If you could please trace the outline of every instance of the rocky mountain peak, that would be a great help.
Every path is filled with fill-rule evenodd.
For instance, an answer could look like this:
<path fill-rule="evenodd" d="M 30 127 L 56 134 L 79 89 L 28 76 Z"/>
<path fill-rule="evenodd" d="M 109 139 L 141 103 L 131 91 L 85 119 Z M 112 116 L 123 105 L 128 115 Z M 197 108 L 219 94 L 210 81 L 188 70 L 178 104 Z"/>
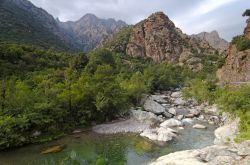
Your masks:
<path fill-rule="evenodd" d="M 211 46 L 216 49 L 220 51 L 220 52 L 224 52 L 229 46 L 229 43 L 225 40 L 220 37 L 218 32 L 214 30 L 215 31 L 209 32 L 202 32 L 198 34 L 191 35 L 192 38 L 194 38 L 208 42 L 210 45 Z"/>
<path fill-rule="evenodd" d="M 126 53 L 131 56 L 136 57 L 141 57 L 150 58 L 157 62 L 167 61 L 172 63 L 179 64 L 190 64 L 190 68 L 194 69 L 198 69 L 198 70 L 202 68 L 201 63 L 201 59 L 197 58 L 191 51 L 195 50 L 201 54 L 201 51 L 212 50 L 208 43 L 204 42 L 197 41 L 196 39 L 191 38 L 182 32 L 179 28 L 175 27 L 175 24 L 162 12 L 156 12 L 148 17 L 148 18 L 144 20 L 132 27 L 132 31 L 130 35 L 129 41 L 127 45 Z"/>

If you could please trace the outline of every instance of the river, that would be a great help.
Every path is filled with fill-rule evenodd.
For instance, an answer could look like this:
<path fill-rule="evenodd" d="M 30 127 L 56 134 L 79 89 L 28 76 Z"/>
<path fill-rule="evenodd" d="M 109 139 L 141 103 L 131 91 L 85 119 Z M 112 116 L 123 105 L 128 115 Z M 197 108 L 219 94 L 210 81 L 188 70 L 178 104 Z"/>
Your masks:
<path fill-rule="evenodd" d="M 185 126 L 185 130 L 180 130 L 178 136 L 175 140 L 165 143 L 158 143 L 150 141 L 135 134 L 102 135 L 91 132 L 86 132 L 75 135 L 69 135 L 55 141 L 49 143 L 36 145 L 31 145 L 5 152 L 0 152 L 0 165 L 126 165 L 144 165 L 161 156 L 173 152 L 183 150 L 202 148 L 213 144 L 215 126 L 203 122 L 197 121 L 196 122 L 207 126 L 207 129 L 194 129 L 190 126 Z M 40 153 L 43 149 L 56 144 L 65 144 L 67 147 L 62 152 L 44 155 Z"/>

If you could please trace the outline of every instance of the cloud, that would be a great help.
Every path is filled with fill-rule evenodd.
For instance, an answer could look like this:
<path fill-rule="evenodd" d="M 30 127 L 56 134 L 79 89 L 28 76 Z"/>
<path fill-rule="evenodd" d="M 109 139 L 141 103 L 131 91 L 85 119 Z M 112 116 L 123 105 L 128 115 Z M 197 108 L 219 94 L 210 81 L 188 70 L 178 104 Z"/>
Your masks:
<path fill-rule="evenodd" d="M 92 13 L 101 18 L 115 18 L 116 20 L 120 19 L 125 21 L 130 24 L 134 24 L 147 17 L 152 13 L 159 11 L 165 12 L 170 18 L 179 27 L 186 33 L 191 34 L 206 31 L 218 30 L 221 35 L 229 41 L 235 34 L 242 33 L 245 22 L 241 15 L 248 5 L 250 7 L 250 0 L 176 0 L 106 0 L 36 0 L 30 0 L 36 5 L 45 9 L 55 17 L 59 17 L 63 21 L 73 20 L 72 21 L 77 20 L 87 13 Z"/>

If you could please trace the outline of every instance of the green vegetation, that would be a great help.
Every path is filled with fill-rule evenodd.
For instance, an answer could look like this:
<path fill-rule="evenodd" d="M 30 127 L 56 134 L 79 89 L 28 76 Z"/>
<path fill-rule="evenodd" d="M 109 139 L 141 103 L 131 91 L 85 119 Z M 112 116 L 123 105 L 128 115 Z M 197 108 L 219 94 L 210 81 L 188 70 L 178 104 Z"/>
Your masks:
<path fill-rule="evenodd" d="M 81 53 L 77 54 L 71 54 L 49 50 L 45 50 L 34 46 L 5 43 L 1 43 L 0 46 L 0 108 L 0 149 L 4 149 L 19 146 L 30 143 L 49 141 L 71 131 L 77 127 L 89 126 L 92 121 L 99 123 L 115 119 L 125 114 L 130 106 L 138 104 L 143 95 L 156 90 L 166 90 L 183 85 L 188 76 L 189 71 L 183 68 L 165 63 L 158 65 L 147 59 L 133 58 L 124 55 L 113 53 L 105 49 L 99 49 L 92 52 L 87 55 Z"/>
<path fill-rule="evenodd" d="M 238 50 L 243 51 L 249 49 L 250 49 L 250 39 L 249 39 L 244 36 L 237 36 L 233 38 L 232 43 L 235 44 Z"/>
<path fill-rule="evenodd" d="M 130 35 L 131 35 L 132 27 L 126 27 L 122 29 L 112 38 L 112 40 L 106 43 L 105 43 L 104 47 L 109 48 L 111 51 L 120 53 L 122 52 L 126 52 L 126 48 L 129 41 Z"/>

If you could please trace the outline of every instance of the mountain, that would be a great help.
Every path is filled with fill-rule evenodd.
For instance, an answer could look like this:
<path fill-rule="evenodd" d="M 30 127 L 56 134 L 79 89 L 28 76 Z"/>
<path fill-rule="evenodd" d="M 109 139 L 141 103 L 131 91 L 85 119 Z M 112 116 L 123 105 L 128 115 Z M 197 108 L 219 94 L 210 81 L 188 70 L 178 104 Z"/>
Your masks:
<path fill-rule="evenodd" d="M 195 34 L 191 35 L 191 37 L 202 40 L 206 41 L 214 48 L 220 51 L 221 52 L 223 52 L 228 49 L 229 45 L 229 43 L 225 40 L 221 38 L 220 37 L 217 31 L 211 31 L 213 32 L 208 33 L 210 32 L 202 32 L 198 34 Z"/>
<path fill-rule="evenodd" d="M 227 50 L 227 54 L 224 65 L 223 65 L 221 69 L 218 70 L 217 75 L 217 76 L 221 82 L 232 83 L 246 82 L 250 82 L 250 19 L 248 19 L 247 23 L 247 27 L 245 28 L 244 35 L 235 37 L 230 45 L 229 49 Z"/>
<path fill-rule="evenodd" d="M 188 65 L 191 69 L 196 70 L 200 70 L 203 68 L 202 61 L 204 54 L 212 54 L 216 51 L 205 41 L 200 41 L 194 38 L 192 38 L 182 32 L 179 28 L 175 27 L 175 24 L 162 12 L 156 12 L 150 16 L 146 19 L 133 26 L 123 30 L 114 37 L 115 41 L 112 41 L 106 44 L 107 47 L 113 51 L 119 52 L 119 51 L 123 50 L 123 52 L 130 56 L 135 57 L 151 58 L 154 61 L 158 63 L 163 61 L 167 61 L 175 64 L 184 65 Z M 121 42 L 120 46 L 116 44 Z"/>
<path fill-rule="evenodd" d="M 127 26 L 126 22 L 121 21 L 117 21 L 113 19 L 101 19 L 92 14 L 87 14 L 77 21 L 73 22 L 72 21 L 66 22 L 60 22 L 58 19 L 57 21 L 59 25 L 68 35 L 72 37 L 78 46 L 78 49 L 80 49 L 84 51 L 84 52 L 88 52 L 93 49 L 106 40 L 110 38 L 122 28 Z"/>
<path fill-rule="evenodd" d="M 127 26 L 126 22 L 120 21 L 116 21 L 113 19 L 101 19 L 92 14 L 87 14 L 77 21 L 75 22 L 61 22 L 57 19 L 55 20 L 52 15 L 51 15 L 44 10 L 33 5 L 30 1 L 26 0 L 0 0 L 0 40 L 5 41 L 9 41 L 13 42 L 33 44 L 41 46 L 45 48 L 52 48 L 64 50 L 83 51 L 87 52 L 93 49 L 100 44 L 105 40 L 111 37 L 123 27 Z"/>
<path fill-rule="evenodd" d="M 0 40 L 6 41 L 19 42 L 25 43 L 34 44 L 45 47 L 45 48 L 49 48 L 53 47 L 59 49 L 68 49 L 71 45 L 67 42 L 67 38 L 63 32 L 57 24 L 53 17 L 44 10 L 35 6 L 30 2 L 26 0 L 0 0 Z"/>

